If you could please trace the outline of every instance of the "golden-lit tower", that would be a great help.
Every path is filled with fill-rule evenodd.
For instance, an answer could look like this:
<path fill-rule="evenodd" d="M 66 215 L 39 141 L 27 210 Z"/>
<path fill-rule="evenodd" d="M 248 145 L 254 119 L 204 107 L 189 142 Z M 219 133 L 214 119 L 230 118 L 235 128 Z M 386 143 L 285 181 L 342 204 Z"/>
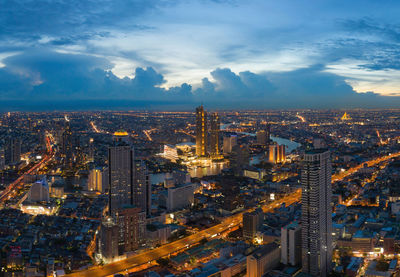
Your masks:
<path fill-rule="evenodd" d="M 201 106 L 196 108 L 196 152 L 197 156 L 206 156 L 207 154 L 207 115 L 202 105 Z"/>
<path fill-rule="evenodd" d="M 219 155 L 220 154 L 219 149 L 219 137 L 220 123 L 220 119 L 218 113 L 214 112 L 211 116 L 211 121 L 210 126 L 211 124 L 210 141 L 210 152 L 211 156 L 215 157 Z"/>

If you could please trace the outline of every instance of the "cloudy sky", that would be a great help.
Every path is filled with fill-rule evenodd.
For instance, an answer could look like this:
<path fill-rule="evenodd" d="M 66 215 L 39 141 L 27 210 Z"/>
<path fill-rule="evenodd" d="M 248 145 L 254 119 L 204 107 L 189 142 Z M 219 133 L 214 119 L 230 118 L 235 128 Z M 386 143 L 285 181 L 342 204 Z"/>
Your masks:
<path fill-rule="evenodd" d="M 357 107 L 394 107 L 400 105 L 400 1 L 350 0 L 309 0 L 140 0 L 122 1 L 113 0 L 9 0 L 0 2 L 0 100 L 4 103 L 12 103 L 14 109 L 40 103 L 74 103 L 78 106 L 107 108 L 106 102 L 116 108 L 123 103 L 134 103 L 138 106 L 159 103 L 172 103 L 191 106 L 199 102 L 222 108 L 272 108 Z"/>

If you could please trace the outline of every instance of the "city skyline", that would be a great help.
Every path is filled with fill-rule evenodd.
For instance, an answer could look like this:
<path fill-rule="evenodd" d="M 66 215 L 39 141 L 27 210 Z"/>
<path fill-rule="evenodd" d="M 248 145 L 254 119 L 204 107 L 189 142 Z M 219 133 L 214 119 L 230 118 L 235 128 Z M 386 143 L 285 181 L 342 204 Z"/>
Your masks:
<path fill-rule="evenodd" d="M 0 277 L 64 276 L 71 277 L 352 277 L 400 276 L 400 17 L 400 1 L 367 0 L 7 0 L 0 4 Z"/>
<path fill-rule="evenodd" d="M 400 104 L 398 57 L 398 14 L 400 5 L 394 1 L 377 2 L 373 1 L 328 1 L 324 3 L 300 1 L 241 1 L 237 0 L 217 1 L 208 0 L 182 1 L 135 1 L 72 2 L 42 1 L 38 3 L 12 1 L 1 11 L 0 78 L 0 99 L 5 105 L 0 106 L 1 111 L 24 110 L 56 110 L 163 109 L 187 109 L 201 103 L 217 108 L 259 108 L 372 108 L 395 107 Z"/>

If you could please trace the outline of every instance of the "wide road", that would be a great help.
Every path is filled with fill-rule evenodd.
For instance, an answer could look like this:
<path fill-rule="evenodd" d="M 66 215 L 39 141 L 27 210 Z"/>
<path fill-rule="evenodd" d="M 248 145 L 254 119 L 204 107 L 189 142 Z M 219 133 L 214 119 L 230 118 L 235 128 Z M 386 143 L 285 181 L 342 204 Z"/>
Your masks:
<path fill-rule="evenodd" d="M 197 233 L 171 243 L 162 246 L 153 250 L 150 250 L 123 260 L 105 265 L 101 267 L 93 268 L 88 270 L 82 271 L 68 275 L 69 276 L 86 276 L 97 277 L 111 275 L 133 267 L 147 263 L 147 262 L 156 260 L 183 249 L 198 242 L 204 238 L 212 238 L 232 227 L 239 225 L 242 221 L 242 212 L 227 218 L 223 222 L 212 227 L 201 231 Z M 294 193 L 268 204 L 269 205 L 263 207 L 264 212 L 272 212 L 277 207 L 283 203 L 289 205 L 295 202 L 297 202 L 301 194 L 301 190 L 297 189 Z"/>
<path fill-rule="evenodd" d="M 25 176 L 29 175 L 33 172 L 41 167 L 51 160 L 53 156 L 45 155 L 43 159 L 38 163 L 32 167 L 12 183 L 8 185 L 6 189 L 3 192 L 0 197 L 0 202 L 3 202 L 9 199 L 13 194 L 17 188 L 22 182 Z"/>
<path fill-rule="evenodd" d="M 47 136 L 46 139 L 46 146 L 48 154 L 44 155 L 43 159 L 36 164 L 28 170 L 25 172 L 18 178 L 13 182 L 7 186 L 7 187 L 2 193 L 0 196 L 0 203 L 3 203 L 14 195 L 18 187 L 22 182 L 25 176 L 29 175 L 33 173 L 41 168 L 54 158 L 54 154 L 50 141 L 49 136 Z"/>
<path fill-rule="evenodd" d="M 212 238 L 218 236 L 218 234 L 238 225 L 242 222 L 242 217 L 243 213 L 254 209 L 250 209 L 227 218 L 223 222 L 212 227 L 201 231 L 197 233 L 171 243 L 166 244 L 158 248 L 144 252 L 120 261 L 101 266 L 93 267 L 89 269 L 70 274 L 68 276 L 100 277 L 115 274 L 134 267 L 139 266 L 166 256 L 173 253 L 177 252 L 198 242 L 204 238 Z M 266 204 L 263 208 L 263 212 L 271 212 L 283 203 L 290 205 L 300 200 L 301 196 L 301 189 L 298 189 L 289 195 L 272 202 Z M 348 170 L 332 176 L 332 182 L 338 181 L 353 174 L 363 167 L 364 163 Z M 400 156 L 400 152 L 394 154 L 374 159 L 367 162 L 368 166 L 373 166 L 383 161 Z"/>

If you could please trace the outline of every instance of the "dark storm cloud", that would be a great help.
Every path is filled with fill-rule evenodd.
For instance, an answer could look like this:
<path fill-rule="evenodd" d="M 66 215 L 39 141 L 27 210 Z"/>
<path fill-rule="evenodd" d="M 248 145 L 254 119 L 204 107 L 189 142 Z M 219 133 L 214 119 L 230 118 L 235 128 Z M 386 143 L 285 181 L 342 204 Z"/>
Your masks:
<path fill-rule="evenodd" d="M 145 68 L 136 68 L 134 78 L 119 78 L 110 71 L 112 64 L 105 59 L 86 55 L 56 53 L 45 49 L 43 50 L 33 50 L 6 58 L 4 62 L 5 66 L 0 69 L 0 99 L 4 100 L 39 101 L 80 101 L 108 99 L 117 100 L 144 101 L 178 103 L 184 101 L 191 104 L 200 102 L 209 103 L 215 106 L 226 107 L 230 106 L 263 108 L 278 107 L 372 107 L 385 105 L 391 103 L 400 103 L 398 97 L 391 97 L 379 96 L 373 93 L 363 94 L 358 94 L 346 83 L 345 78 L 325 71 L 324 65 L 317 65 L 307 68 L 287 72 L 258 74 L 247 71 L 236 73 L 227 68 L 219 68 L 211 72 L 212 80 L 204 78 L 199 86 L 194 90 L 191 85 L 185 83 L 181 85 L 167 89 L 160 87 L 166 82 L 164 76 L 151 67 Z"/>

